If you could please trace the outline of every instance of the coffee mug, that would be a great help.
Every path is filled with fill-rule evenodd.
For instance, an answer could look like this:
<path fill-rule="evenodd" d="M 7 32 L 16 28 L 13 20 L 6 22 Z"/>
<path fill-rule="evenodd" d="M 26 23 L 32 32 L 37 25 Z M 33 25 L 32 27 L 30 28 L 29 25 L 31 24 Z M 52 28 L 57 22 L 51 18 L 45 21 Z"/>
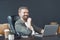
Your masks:
<path fill-rule="evenodd" d="M 14 40 L 14 34 L 9 34 L 8 36 L 8 40 Z"/>
<path fill-rule="evenodd" d="M 8 38 L 9 33 L 9 29 L 5 29 L 4 32 L 5 38 Z"/>

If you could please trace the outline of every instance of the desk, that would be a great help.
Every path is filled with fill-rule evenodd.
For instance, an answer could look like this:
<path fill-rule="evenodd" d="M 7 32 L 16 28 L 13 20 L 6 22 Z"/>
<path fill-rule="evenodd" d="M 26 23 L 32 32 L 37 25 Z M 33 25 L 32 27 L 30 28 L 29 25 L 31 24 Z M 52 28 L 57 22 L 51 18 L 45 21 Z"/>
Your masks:
<path fill-rule="evenodd" d="M 25 38 L 15 39 L 16 40 L 60 40 L 60 36 L 54 36 L 44 37 L 40 37 L 30 36 L 29 38 Z M 5 37 L 0 37 L 0 40 L 8 40 L 3 38 Z"/>
<path fill-rule="evenodd" d="M 42 40 L 60 40 L 60 36 L 56 35 L 58 36 L 53 36 L 43 37 Z"/>
<path fill-rule="evenodd" d="M 35 40 L 34 36 L 30 36 L 27 38 L 17 38 L 13 40 Z M 9 39 L 5 39 L 4 36 L 0 36 L 0 40 L 7 40 Z"/>

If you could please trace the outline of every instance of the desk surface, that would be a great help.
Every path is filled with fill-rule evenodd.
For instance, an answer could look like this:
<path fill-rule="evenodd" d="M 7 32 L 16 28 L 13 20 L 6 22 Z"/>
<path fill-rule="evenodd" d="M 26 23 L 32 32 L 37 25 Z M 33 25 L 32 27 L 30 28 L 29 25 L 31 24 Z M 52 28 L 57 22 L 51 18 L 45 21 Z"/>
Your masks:
<path fill-rule="evenodd" d="M 60 40 L 60 36 L 55 36 L 43 37 L 38 37 L 32 36 L 28 38 L 26 38 L 14 39 L 15 40 Z M 0 40 L 9 40 L 4 38 L 5 37 L 0 37 Z"/>

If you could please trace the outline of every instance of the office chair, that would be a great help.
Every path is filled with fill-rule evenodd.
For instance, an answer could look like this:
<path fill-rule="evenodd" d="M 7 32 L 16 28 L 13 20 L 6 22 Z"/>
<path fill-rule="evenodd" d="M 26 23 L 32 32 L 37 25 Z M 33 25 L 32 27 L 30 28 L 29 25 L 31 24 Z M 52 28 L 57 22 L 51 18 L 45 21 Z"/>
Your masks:
<path fill-rule="evenodd" d="M 16 38 L 20 38 L 21 35 L 17 32 L 16 33 L 15 27 L 15 23 L 19 18 L 19 16 L 15 15 L 11 16 L 8 16 L 7 18 L 9 25 L 10 23 L 9 27 L 11 31 L 16 37 Z"/>

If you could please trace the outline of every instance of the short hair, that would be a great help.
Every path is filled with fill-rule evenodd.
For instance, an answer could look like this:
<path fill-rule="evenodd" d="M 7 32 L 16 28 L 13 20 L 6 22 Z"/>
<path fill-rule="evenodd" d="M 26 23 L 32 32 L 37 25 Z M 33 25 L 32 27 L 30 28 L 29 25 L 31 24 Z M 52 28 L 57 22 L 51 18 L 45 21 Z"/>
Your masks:
<path fill-rule="evenodd" d="M 19 7 L 18 12 L 21 12 L 22 9 L 28 9 L 28 7 L 22 6 L 24 7 Z"/>

